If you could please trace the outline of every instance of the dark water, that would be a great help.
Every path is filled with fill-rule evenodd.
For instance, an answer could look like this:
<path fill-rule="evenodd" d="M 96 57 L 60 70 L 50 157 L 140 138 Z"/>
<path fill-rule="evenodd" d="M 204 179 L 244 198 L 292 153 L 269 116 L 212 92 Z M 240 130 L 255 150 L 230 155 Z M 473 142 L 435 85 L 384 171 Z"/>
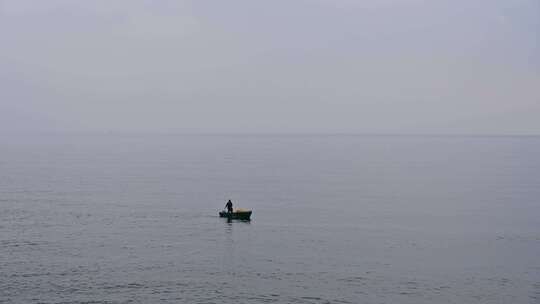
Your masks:
<path fill-rule="evenodd" d="M 479 303 L 540 303 L 540 137 L 265 136 L 111 136 L 57 136 L 0 138 L 0 303 Z M 216 215 L 230 197 L 237 207 L 253 208 L 253 221 L 228 223 Z"/>

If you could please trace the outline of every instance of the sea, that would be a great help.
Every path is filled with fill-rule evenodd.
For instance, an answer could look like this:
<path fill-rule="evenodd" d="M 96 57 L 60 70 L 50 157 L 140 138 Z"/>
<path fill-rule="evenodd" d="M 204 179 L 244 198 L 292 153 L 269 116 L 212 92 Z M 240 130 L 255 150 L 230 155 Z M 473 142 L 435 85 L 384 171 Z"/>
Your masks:
<path fill-rule="evenodd" d="M 456 136 L 342 135 L 216 134 L 109 134 L 0 136 L 0 303 L 393 303 L 540 303 L 540 136 Z M 252 221 L 227 221 L 217 216 L 229 198 L 236 208 L 252 209 Z"/>

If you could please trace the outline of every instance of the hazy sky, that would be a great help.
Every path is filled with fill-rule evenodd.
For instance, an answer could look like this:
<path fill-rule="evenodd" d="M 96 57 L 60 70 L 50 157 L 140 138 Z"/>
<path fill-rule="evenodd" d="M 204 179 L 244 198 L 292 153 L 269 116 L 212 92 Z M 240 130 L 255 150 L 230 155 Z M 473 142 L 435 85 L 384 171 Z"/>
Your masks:
<path fill-rule="evenodd" d="M 519 134 L 540 134 L 540 0 L 282 0 L 178 1 L 94 0 L 0 0 L 0 133 L 73 132 L 293 132 Z"/>

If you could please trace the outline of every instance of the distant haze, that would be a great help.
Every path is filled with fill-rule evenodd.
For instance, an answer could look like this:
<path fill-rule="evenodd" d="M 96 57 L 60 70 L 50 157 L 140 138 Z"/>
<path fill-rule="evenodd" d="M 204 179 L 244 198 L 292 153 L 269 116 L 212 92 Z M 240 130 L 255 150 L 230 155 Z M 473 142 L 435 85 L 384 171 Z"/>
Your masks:
<path fill-rule="evenodd" d="M 151 1 L 0 0 L 0 133 L 129 132 L 312 133 L 533 134 L 540 134 L 540 0 L 495 0 L 455 1 L 385 0 Z"/>

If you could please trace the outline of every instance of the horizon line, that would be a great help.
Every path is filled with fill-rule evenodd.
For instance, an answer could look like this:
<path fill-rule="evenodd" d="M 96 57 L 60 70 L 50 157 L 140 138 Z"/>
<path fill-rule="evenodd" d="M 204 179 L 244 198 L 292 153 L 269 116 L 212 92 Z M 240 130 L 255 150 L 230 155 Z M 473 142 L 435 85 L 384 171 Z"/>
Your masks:
<path fill-rule="evenodd" d="M 474 133 L 407 133 L 385 132 L 215 132 L 177 131 L 164 132 L 156 131 L 140 132 L 142 131 L 96 131 L 74 132 L 54 132 L 26 132 L 6 133 L 0 132 L 0 136 L 111 136 L 115 135 L 120 136 L 139 136 L 146 135 L 169 136 L 349 136 L 382 137 L 540 137 L 540 133 Z"/>

